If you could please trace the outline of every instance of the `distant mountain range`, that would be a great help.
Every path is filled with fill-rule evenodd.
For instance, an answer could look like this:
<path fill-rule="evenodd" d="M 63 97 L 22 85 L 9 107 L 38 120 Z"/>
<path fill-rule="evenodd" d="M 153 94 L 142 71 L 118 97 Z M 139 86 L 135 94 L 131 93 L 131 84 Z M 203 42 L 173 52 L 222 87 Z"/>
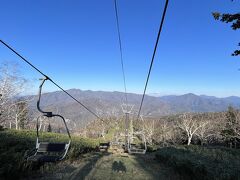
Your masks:
<path fill-rule="evenodd" d="M 175 95 L 163 96 L 159 97 L 146 95 L 143 106 L 142 110 L 142 114 L 147 116 L 156 117 L 186 112 L 215 112 L 222 111 L 226 110 L 229 105 L 232 105 L 233 107 L 240 108 L 240 97 L 233 96 L 224 98 L 218 98 L 213 96 L 197 95 L 190 93 L 189 94 L 179 95 Z M 71 89 L 67 91 L 77 99 L 81 101 L 85 105 L 90 108 L 93 112 L 97 113 L 100 117 L 108 116 L 112 114 L 123 115 L 122 111 L 121 106 L 124 100 L 124 93 L 120 92 L 91 91 L 90 90 L 84 91 L 77 89 Z M 58 112 L 67 118 L 70 119 L 78 124 L 83 125 L 87 122 L 96 118 L 91 114 L 65 94 L 65 92 L 57 91 L 43 94 L 42 99 L 42 107 L 48 110 L 52 110 L 54 112 Z M 138 110 L 142 96 L 138 94 L 128 93 L 128 103 L 134 105 L 133 112 L 135 114 Z M 37 95 L 36 100 L 32 101 L 30 106 L 32 111 L 36 111 L 36 105 Z"/>

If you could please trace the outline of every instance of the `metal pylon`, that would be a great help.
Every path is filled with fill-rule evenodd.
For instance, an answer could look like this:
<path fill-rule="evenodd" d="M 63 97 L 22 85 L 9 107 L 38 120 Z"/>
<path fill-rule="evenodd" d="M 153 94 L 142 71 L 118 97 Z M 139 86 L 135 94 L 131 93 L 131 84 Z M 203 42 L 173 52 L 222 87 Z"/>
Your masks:
<path fill-rule="evenodd" d="M 134 106 L 135 105 L 123 104 L 121 105 L 123 113 L 125 113 L 125 151 L 128 151 L 129 133 L 129 124 L 130 126 L 129 116 Z"/>

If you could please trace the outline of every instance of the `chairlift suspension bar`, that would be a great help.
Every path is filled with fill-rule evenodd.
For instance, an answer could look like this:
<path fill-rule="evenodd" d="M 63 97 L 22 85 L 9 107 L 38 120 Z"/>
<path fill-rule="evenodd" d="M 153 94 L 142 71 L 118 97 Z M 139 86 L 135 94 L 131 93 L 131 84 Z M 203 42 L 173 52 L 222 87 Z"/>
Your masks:
<path fill-rule="evenodd" d="M 52 112 L 47 112 L 43 111 L 40 107 L 40 103 L 42 94 L 42 90 L 43 84 L 44 84 L 47 79 L 48 81 L 48 77 L 44 77 L 43 79 L 39 79 L 42 80 L 42 81 L 39 87 L 39 94 L 37 103 L 37 107 L 38 111 L 49 116 L 52 116 Z"/>
<path fill-rule="evenodd" d="M 129 139 L 128 141 L 129 135 L 129 114 L 127 111 L 125 114 L 125 151 L 128 151 L 128 143 Z"/>
<path fill-rule="evenodd" d="M 50 117 L 60 117 L 63 121 L 69 137 L 71 140 L 71 136 L 65 120 L 63 116 L 56 114 L 51 113 L 53 112 L 48 112 L 41 109 L 40 104 L 41 100 L 42 90 L 43 85 L 47 79 L 48 80 L 50 79 L 47 77 L 44 77 L 43 79 L 39 79 L 42 80 L 42 81 L 39 87 L 39 97 L 37 102 L 37 106 L 38 112 L 39 110 L 42 114 L 43 112 L 43 116 Z M 38 135 L 38 118 L 37 120 L 37 137 Z"/>

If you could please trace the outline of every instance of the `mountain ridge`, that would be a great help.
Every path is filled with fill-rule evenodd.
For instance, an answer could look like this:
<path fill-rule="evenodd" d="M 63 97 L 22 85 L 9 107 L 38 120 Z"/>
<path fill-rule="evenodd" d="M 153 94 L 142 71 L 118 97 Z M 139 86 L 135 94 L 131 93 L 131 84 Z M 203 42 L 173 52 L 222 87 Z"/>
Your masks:
<path fill-rule="evenodd" d="M 225 111 L 229 105 L 231 105 L 236 108 L 240 108 L 240 97 L 232 96 L 221 98 L 213 96 L 202 95 L 198 95 L 191 93 L 180 95 L 170 95 L 157 97 L 148 95 L 145 96 L 145 98 L 142 110 L 143 115 L 157 118 L 161 116 L 176 114 L 186 112 L 214 112 Z M 103 91 L 81 90 L 79 89 L 70 89 L 66 91 L 80 101 L 94 112 L 96 112 L 100 117 L 104 117 L 114 115 L 123 115 L 120 105 L 124 103 L 124 92 L 112 91 L 113 92 Z M 84 124 L 96 118 L 93 116 L 82 107 L 74 101 L 62 91 L 56 91 L 54 92 L 48 92 L 43 94 L 42 97 L 41 106 L 45 109 L 53 111 L 53 112 L 57 111 L 68 119 L 72 119 L 78 123 Z M 141 94 L 128 93 L 128 102 L 134 106 L 133 113 L 136 114 L 138 110 L 142 96 Z M 35 100 L 31 102 L 31 110 L 36 111 L 36 102 L 37 96 L 33 96 Z"/>

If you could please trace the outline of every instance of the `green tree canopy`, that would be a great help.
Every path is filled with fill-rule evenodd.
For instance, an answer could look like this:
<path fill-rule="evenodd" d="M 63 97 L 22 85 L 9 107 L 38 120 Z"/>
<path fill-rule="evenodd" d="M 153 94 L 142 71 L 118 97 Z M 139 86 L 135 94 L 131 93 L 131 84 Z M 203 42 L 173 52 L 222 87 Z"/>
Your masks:
<path fill-rule="evenodd" d="M 222 13 L 224 14 L 217 12 L 216 12 L 212 13 L 212 14 L 215 19 L 215 20 L 219 20 L 225 23 L 231 23 L 231 27 L 233 30 L 237 30 L 240 29 L 240 13 L 231 14 L 227 13 Z M 240 50 L 235 50 L 232 54 L 233 56 L 237 56 L 240 55 Z M 240 46 L 240 42 L 238 45 Z"/>

